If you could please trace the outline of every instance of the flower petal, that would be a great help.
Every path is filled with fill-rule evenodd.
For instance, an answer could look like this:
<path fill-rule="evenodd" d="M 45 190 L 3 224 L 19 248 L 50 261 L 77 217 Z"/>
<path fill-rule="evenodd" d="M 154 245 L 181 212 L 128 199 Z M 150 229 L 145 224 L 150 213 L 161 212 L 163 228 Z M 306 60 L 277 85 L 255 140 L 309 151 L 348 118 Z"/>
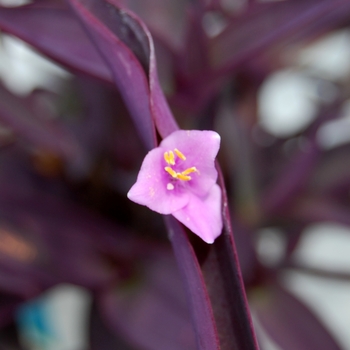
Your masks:
<path fill-rule="evenodd" d="M 204 200 L 194 195 L 191 196 L 187 205 L 183 208 L 173 213 L 174 217 L 190 229 L 194 233 L 206 242 L 211 244 L 221 233 L 223 225 L 221 210 L 221 189 L 216 183 L 210 191 L 208 195 Z"/>
<path fill-rule="evenodd" d="M 186 156 L 186 160 L 183 163 L 181 171 L 195 166 L 199 172 L 191 174 L 193 180 L 188 182 L 187 186 L 191 192 L 199 196 L 205 196 L 211 188 L 216 182 L 217 178 L 217 172 L 215 168 L 215 159 L 220 146 L 220 135 L 213 131 L 185 130 L 179 130 L 172 133 L 161 142 L 160 145 L 165 151 L 170 150 L 178 149 Z"/>
<path fill-rule="evenodd" d="M 164 169 L 163 160 L 164 150 L 160 148 L 155 148 L 147 154 L 143 162 L 136 182 L 129 191 L 127 195 L 129 199 L 139 204 L 147 206 L 148 208 L 161 214 L 170 214 L 186 206 L 189 200 L 190 193 L 184 190 L 179 189 L 171 190 L 167 190 L 168 176 Z"/>

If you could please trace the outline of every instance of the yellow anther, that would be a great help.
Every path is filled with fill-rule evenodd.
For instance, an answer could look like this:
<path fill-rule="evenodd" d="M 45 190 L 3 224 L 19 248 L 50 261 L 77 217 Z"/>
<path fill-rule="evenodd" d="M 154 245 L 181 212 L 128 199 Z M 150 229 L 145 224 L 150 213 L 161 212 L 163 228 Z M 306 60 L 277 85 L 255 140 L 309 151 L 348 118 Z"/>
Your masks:
<path fill-rule="evenodd" d="M 171 151 L 167 152 L 164 153 L 164 158 L 167 164 L 171 165 L 175 165 L 175 157 L 173 152 Z"/>
<path fill-rule="evenodd" d="M 170 167 L 165 167 L 165 169 L 164 167 L 165 171 L 169 173 L 173 178 L 177 178 L 178 173 L 175 171 Z"/>
<path fill-rule="evenodd" d="M 169 166 L 167 166 L 164 168 L 166 172 L 170 175 L 175 179 L 181 180 L 183 181 L 187 181 L 191 180 L 191 176 L 188 175 L 190 174 L 197 171 L 196 167 L 192 167 L 188 168 L 182 172 L 180 173 L 175 171 L 171 166 L 176 164 L 175 163 L 175 155 L 182 160 L 186 160 L 186 158 L 184 154 L 177 149 L 175 147 L 174 151 L 169 151 L 164 153 L 164 159 Z M 173 186 L 170 182 L 167 186 L 167 189 L 172 189 L 174 188 L 170 188 Z"/>
<path fill-rule="evenodd" d="M 186 171 L 181 172 L 181 174 L 186 176 L 187 175 L 194 172 L 198 172 L 197 171 L 196 167 L 191 167 L 185 170 Z"/>
<path fill-rule="evenodd" d="M 169 151 L 169 159 L 170 165 L 175 165 L 175 157 L 173 152 L 171 151 Z"/>
<path fill-rule="evenodd" d="M 164 160 L 167 161 L 165 162 L 169 164 L 169 156 L 168 152 L 165 152 L 164 155 Z"/>
<path fill-rule="evenodd" d="M 179 158 L 183 160 L 186 160 L 186 158 L 184 154 L 177 149 L 175 147 L 174 151 Z"/>
<path fill-rule="evenodd" d="M 176 175 L 177 179 L 185 181 L 187 181 L 191 180 L 191 176 L 185 175 L 184 175 L 181 173 L 177 173 Z"/>

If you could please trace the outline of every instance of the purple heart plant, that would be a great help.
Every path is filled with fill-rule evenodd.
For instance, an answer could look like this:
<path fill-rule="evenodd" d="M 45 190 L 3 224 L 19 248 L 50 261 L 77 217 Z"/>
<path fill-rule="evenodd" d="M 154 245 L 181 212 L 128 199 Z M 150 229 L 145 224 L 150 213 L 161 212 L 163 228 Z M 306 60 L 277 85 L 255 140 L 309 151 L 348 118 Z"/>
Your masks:
<path fill-rule="evenodd" d="M 350 57 L 333 46 L 319 53 L 315 48 L 340 37 L 349 47 L 350 0 L 263 1 L 209 0 L 33 0 L 19 6 L 0 4 L 1 53 L 0 78 L 0 349 L 46 349 L 46 334 L 38 340 L 28 330 L 38 328 L 43 333 L 51 328 L 56 346 L 61 332 L 44 323 L 58 318 L 53 313 L 43 321 L 27 316 L 35 309 L 42 311 L 41 301 L 57 286 L 68 283 L 81 288 L 92 298 L 84 320 L 86 339 L 81 348 L 95 350 L 136 349 L 197 350 L 337 350 L 349 348 L 350 340 L 345 329 L 347 304 L 328 294 L 318 304 L 316 294 L 334 287 L 334 293 L 341 293 L 335 282 L 350 283 L 349 264 L 341 271 L 327 260 L 328 254 L 345 249 L 345 256 L 350 256 L 345 244 L 323 250 L 317 259 L 313 252 L 324 238 L 335 244 L 338 230 L 350 234 L 350 139 L 346 115 L 350 92 Z M 23 42 L 40 55 L 60 66 L 66 72 L 63 76 L 51 73 L 46 81 L 30 85 L 29 77 L 38 78 L 43 66 L 37 72 L 27 59 L 16 69 L 17 56 L 10 50 L 14 42 Z M 323 67 L 329 52 L 338 52 L 337 73 Z M 291 95 L 280 101 L 293 86 L 302 102 Z M 23 67 L 27 67 L 32 76 L 24 76 Z"/>

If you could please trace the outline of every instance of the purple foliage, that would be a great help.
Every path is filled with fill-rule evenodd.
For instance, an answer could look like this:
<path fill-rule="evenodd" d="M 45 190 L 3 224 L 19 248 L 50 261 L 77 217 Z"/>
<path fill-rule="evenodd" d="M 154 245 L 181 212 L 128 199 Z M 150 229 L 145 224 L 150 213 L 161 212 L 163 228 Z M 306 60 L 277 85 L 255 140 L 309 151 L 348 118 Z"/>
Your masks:
<path fill-rule="evenodd" d="M 16 7 L 0 6 L 0 30 L 28 43 L 33 49 L 70 72 L 69 78 L 61 79 L 53 91 L 48 88 L 35 89 L 25 96 L 15 94 L 4 82 L 0 85 L 0 350 L 22 349 L 15 323 L 16 311 L 22 304 L 39 296 L 56 285 L 70 283 L 83 287 L 91 293 L 93 301 L 89 317 L 89 343 L 92 350 L 127 349 L 191 349 L 256 350 L 265 348 L 255 329 L 260 330 L 282 349 L 342 349 L 331 332 L 308 306 L 286 289 L 283 278 L 290 269 L 330 279 L 349 280 L 349 273 L 308 267 L 294 261 L 294 254 L 300 245 L 307 227 L 313 223 L 332 222 L 350 226 L 350 199 L 349 143 L 326 149 L 319 141 L 320 130 L 331 121 L 341 119 L 343 106 L 349 98 L 348 77 L 337 84 L 333 98 L 323 99 L 312 121 L 302 129 L 286 136 L 276 136 L 261 126 L 258 108 L 261 89 L 266 81 L 283 67 L 296 67 L 295 60 L 285 58 L 285 53 L 296 55 L 327 34 L 348 28 L 350 23 L 350 0 L 224 1 L 220 0 L 34 0 L 29 4 Z M 286 248 L 277 262 L 267 264 L 261 257 L 256 242 L 262 229 L 272 226 L 284 240 Z M 156 214 L 127 200 L 129 189 L 129 198 L 162 214 Z M 217 132 L 221 133 L 222 146 L 216 161 L 220 141 Z"/>

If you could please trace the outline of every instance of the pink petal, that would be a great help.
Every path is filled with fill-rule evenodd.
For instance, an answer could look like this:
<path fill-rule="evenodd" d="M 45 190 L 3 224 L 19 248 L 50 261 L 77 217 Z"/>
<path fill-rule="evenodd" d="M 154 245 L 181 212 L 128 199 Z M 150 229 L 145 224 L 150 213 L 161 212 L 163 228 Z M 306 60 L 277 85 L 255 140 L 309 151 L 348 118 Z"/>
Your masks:
<path fill-rule="evenodd" d="M 216 182 L 217 178 L 217 172 L 215 168 L 215 159 L 220 146 L 220 135 L 213 131 L 185 130 L 179 130 L 172 133 L 161 142 L 160 145 L 165 151 L 170 150 L 179 149 L 186 157 L 186 159 L 183 163 L 183 170 L 195 166 L 199 172 L 191 174 L 193 180 L 189 181 L 187 185 L 190 191 L 199 196 L 205 196 L 211 188 Z"/>
<path fill-rule="evenodd" d="M 207 243 L 211 244 L 221 233 L 223 227 L 221 209 L 221 189 L 216 183 L 210 191 L 207 197 L 203 200 L 194 195 L 191 196 L 188 204 L 183 208 L 173 213 L 173 216 L 190 229 L 194 233 L 197 235 Z"/>
<path fill-rule="evenodd" d="M 161 214 L 170 214 L 184 207 L 188 203 L 190 195 L 187 191 L 179 189 L 171 190 L 167 190 L 168 179 L 168 175 L 164 170 L 163 158 L 164 154 L 164 150 L 160 148 L 155 148 L 147 154 L 143 162 L 136 182 L 129 191 L 127 195 L 129 199 L 139 204 L 147 206 L 148 208 Z"/>

